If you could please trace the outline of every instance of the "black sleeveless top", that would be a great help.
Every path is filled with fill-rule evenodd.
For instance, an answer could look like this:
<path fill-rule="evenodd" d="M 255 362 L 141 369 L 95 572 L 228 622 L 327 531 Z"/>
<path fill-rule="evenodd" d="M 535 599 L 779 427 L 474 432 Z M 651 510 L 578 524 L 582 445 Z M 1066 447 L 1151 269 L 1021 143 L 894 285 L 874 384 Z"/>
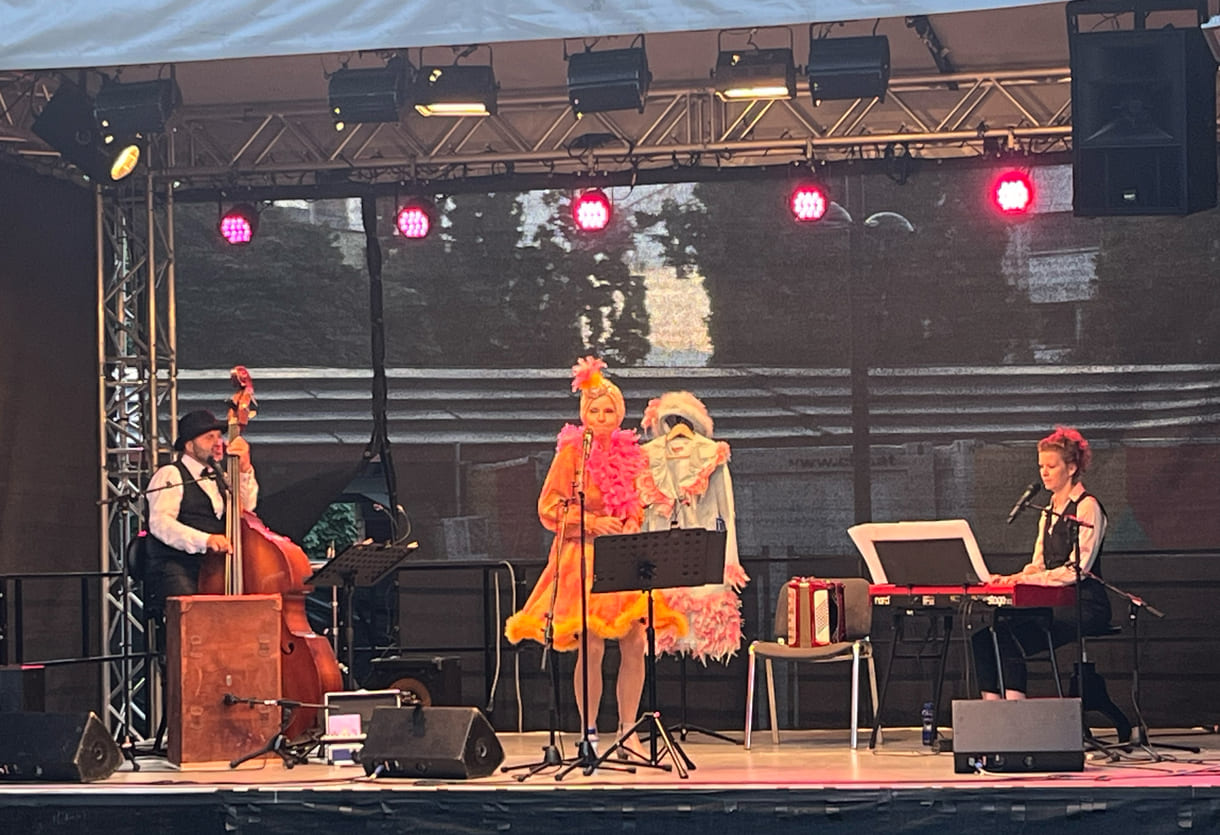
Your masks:
<path fill-rule="evenodd" d="M 1073 523 L 1059 516 L 1043 513 L 1043 555 L 1045 567 L 1049 569 L 1057 568 L 1069 563 L 1074 557 Z M 1082 605 L 1081 609 L 1085 635 L 1092 631 L 1105 631 L 1109 627 L 1111 615 L 1109 599 L 1104 586 L 1096 579 L 1084 577 L 1079 585 L 1078 592 Z M 1106 516 L 1105 509 L 1097 499 L 1086 491 L 1079 497 L 1069 502 L 1061 512 L 1067 516 L 1076 516 L 1079 503 L 1088 497 L 1092 497 L 1098 504 L 1103 520 Z M 1102 541 L 1098 539 L 1089 572 L 1102 577 Z"/>
<path fill-rule="evenodd" d="M 224 534 L 226 530 L 226 521 L 223 514 L 220 518 L 216 517 L 211 500 L 180 459 L 173 463 L 178 469 L 182 479 L 182 498 L 177 518 L 182 524 L 210 534 Z M 148 538 L 148 553 L 150 558 L 163 558 L 173 556 L 199 560 L 203 555 L 192 555 L 171 547 L 150 534 Z"/>

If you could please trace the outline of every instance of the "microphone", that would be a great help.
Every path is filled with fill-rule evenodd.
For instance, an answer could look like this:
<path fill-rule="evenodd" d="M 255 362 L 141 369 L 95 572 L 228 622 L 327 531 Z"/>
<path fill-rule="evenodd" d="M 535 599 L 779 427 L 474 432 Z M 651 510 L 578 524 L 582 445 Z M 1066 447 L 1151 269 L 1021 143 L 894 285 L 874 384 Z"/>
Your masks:
<path fill-rule="evenodd" d="M 1043 489 L 1041 485 L 1035 482 L 1028 485 L 1016 503 L 1008 514 L 1006 524 L 1011 524 L 1027 506 L 1028 502 Z"/>
<path fill-rule="evenodd" d="M 583 436 L 582 455 L 582 460 L 586 461 L 589 459 L 591 452 L 593 437 L 593 431 L 589 428 L 585 428 Z"/>
<path fill-rule="evenodd" d="M 216 482 L 223 498 L 229 489 L 223 464 L 215 459 L 209 458 L 208 465 L 211 470 L 211 476 Z"/>

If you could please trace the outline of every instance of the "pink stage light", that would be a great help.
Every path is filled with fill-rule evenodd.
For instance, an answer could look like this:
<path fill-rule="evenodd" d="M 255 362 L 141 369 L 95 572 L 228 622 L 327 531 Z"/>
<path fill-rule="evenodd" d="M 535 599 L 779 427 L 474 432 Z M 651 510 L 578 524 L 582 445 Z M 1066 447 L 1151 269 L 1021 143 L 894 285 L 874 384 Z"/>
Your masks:
<path fill-rule="evenodd" d="M 430 232 L 433 225 L 434 209 L 431 204 L 426 201 L 418 199 L 413 199 L 401 206 L 398 210 L 395 223 L 397 229 L 404 238 L 419 240 L 426 238 Z"/>
<path fill-rule="evenodd" d="M 806 183 L 797 186 L 793 191 L 790 198 L 790 209 L 794 218 L 799 222 L 816 222 L 824 217 L 829 207 L 829 201 L 825 192 L 821 187 L 815 184 Z"/>
<path fill-rule="evenodd" d="M 233 205 L 221 218 L 218 225 L 219 231 L 224 240 L 231 245 L 246 245 L 250 243 L 257 231 L 258 225 L 258 212 L 254 206 L 246 203 Z"/>
<path fill-rule="evenodd" d="M 1034 193 L 1032 179 L 1023 171 L 1011 170 L 1004 173 L 993 182 L 990 193 L 992 203 L 1000 213 L 1011 216 L 1025 214 L 1033 207 Z"/>
<path fill-rule="evenodd" d="M 574 222 L 579 230 L 585 232 L 597 232 L 602 231 L 608 226 L 612 216 L 612 209 L 609 197 L 599 189 L 590 189 L 583 192 L 573 200 L 572 207 Z"/>

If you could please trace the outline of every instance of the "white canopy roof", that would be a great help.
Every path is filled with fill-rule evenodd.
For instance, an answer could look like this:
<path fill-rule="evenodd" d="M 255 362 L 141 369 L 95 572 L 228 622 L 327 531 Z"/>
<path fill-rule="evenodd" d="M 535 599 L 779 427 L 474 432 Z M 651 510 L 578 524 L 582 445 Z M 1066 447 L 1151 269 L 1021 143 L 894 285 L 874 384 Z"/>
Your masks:
<path fill-rule="evenodd" d="M 447 45 L 699 30 L 857 20 L 1032 5 L 1029 0 L 751 0 L 550 0 L 218 0 L 12 0 L 0 7 L 0 69 L 18 70 L 127 65 Z"/>

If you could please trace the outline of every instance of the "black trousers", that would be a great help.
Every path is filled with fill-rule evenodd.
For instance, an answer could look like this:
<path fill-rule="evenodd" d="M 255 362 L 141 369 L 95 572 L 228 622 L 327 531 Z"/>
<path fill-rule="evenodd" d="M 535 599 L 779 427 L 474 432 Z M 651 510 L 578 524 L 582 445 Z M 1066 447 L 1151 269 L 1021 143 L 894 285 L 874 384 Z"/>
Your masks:
<path fill-rule="evenodd" d="M 993 627 L 986 627 L 975 632 L 971 639 L 974 662 L 980 691 L 999 692 L 999 667 L 997 667 L 993 634 L 999 647 L 1005 689 L 1027 692 L 1028 678 L 1024 657 L 1047 649 L 1046 634 L 1037 620 L 1018 615 L 1004 617 Z M 1076 606 L 1053 608 L 1050 629 L 1052 643 L 1055 648 L 1074 642 L 1077 637 Z M 1101 634 L 1109 628 L 1110 614 L 1108 605 L 1103 608 L 1085 605 L 1083 609 L 1083 632 L 1085 636 Z"/>
<path fill-rule="evenodd" d="M 165 614 L 165 602 L 168 597 L 175 596 L 195 595 L 198 591 L 198 579 L 201 563 L 201 557 L 197 555 L 158 556 L 149 557 L 144 583 L 144 602 L 145 612 L 163 621 Z"/>

